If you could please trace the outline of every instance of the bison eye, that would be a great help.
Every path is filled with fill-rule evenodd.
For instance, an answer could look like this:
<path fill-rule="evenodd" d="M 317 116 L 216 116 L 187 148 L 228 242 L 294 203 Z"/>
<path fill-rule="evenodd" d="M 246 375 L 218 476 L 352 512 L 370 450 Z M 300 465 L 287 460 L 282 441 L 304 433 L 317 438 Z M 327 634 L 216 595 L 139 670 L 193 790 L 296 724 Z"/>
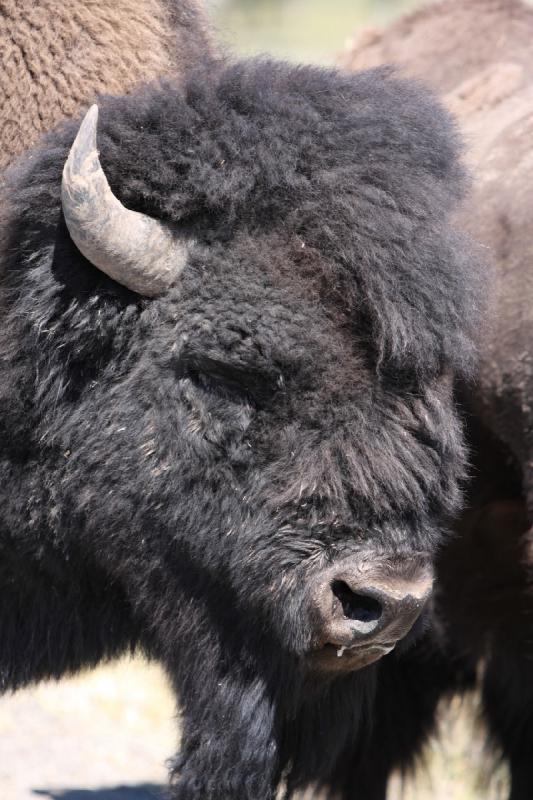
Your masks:
<path fill-rule="evenodd" d="M 235 402 L 244 402 L 257 407 L 265 405 L 272 397 L 278 386 L 275 376 L 271 376 L 251 367 L 233 364 L 206 357 L 187 358 L 179 364 L 179 377 L 187 377 L 207 392 Z"/>

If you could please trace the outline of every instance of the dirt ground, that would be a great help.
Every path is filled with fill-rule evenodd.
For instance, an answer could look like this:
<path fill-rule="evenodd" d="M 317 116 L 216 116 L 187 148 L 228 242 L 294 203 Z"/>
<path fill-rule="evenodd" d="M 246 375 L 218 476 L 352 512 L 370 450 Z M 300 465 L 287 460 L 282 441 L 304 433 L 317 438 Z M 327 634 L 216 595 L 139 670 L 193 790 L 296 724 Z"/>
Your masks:
<path fill-rule="evenodd" d="M 154 800 L 161 797 L 166 778 L 165 760 L 171 756 L 177 739 L 173 700 L 161 671 L 156 667 L 136 660 L 110 666 L 58 684 L 47 684 L 0 699 L 0 800 Z M 426 766 L 418 772 L 416 779 L 402 786 L 400 779 L 394 779 L 389 792 L 390 800 L 505 800 L 506 776 L 503 770 L 495 770 L 492 759 L 484 752 L 482 736 L 473 723 L 476 703 L 454 701 L 449 709 L 441 713 L 442 736 L 428 747 Z"/>

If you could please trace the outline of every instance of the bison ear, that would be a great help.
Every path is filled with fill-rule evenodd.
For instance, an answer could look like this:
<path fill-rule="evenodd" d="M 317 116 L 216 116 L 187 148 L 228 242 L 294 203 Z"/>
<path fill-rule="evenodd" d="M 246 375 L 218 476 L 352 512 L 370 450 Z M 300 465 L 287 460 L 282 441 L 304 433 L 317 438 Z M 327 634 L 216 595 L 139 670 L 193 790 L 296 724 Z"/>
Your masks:
<path fill-rule="evenodd" d="M 84 256 L 94 265 L 114 280 L 141 295 L 152 297 L 162 294 L 172 285 L 183 269 L 187 260 L 187 245 L 177 240 L 170 227 L 142 213 L 126 209 L 112 193 L 100 163 L 96 146 L 98 107 L 93 104 L 83 120 L 71 149 L 63 171 L 61 196 L 63 213 L 71 238 Z"/>

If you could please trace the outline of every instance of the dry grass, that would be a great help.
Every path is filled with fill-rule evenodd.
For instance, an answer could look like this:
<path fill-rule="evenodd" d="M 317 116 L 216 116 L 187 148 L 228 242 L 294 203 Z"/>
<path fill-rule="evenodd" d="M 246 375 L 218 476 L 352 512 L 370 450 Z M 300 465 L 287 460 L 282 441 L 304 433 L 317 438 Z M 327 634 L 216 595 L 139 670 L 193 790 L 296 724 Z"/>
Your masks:
<path fill-rule="evenodd" d="M 163 675 L 156 666 L 134 661 L 106 667 L 83 676 L 56 684 L 46 684 L 0 700 L 0 797 L 9 800 L 37 800 L 34 789 L 48 790 L 40 799 L 60 797 L 59 790 L 90 789 L 150 783 L 159 784 L 165 781 L 165 761 L 175 748 L 174 702 Z M 476 712 L 475 702 L 472 698 L 462 703 L 455 699 L 441 714 L 441 736 L 428 745 L 424 768 L 419 769 L 415 779 L 402 783 L 398 777 L 392 780 L 389 800 L 503 800 L 506 796 L 507 777 L 503 769 L 495 769 L 493 761 L 484 750 L 482 733 L 475 724 Z M 83 796 L 90 800 L 125 797 L 129 800 L 145 800 L 151 794 L 139 789 L 120 796 L 104 792 L 87 795 L 62 795 L 68 800 Z"/>
<path fill-rule="evenodd" d="M 44 684 L 0 700 L 0 800 L 38 800 L 32 790 L 41 789 L 51 790 L 44 798 L 59 796 L 52 790 L 67 789 L 93 789 L 119 786 L 125 784 L 164 783 L 166 779 L 165 759 L 171 755 L 176 743 L 176 728 L 173 720 L 174 702 L 159 668 L 139 662 L 123 662 L 59 683 Z M 89 795 L 86 800 L 101 800 L 100 796 Z"/>
<path fill-rule="evenodd" d="M 390 800 L 504 800 L 508 795 L 508 777 L 506 769 L 497 763 L 486 747 L 484 731 L 478 721 L 477 697 L 470 697 L 463 700 L 456 698 L 442 707 L 440 717 L 440 733 L 427 746 L 423 765 L 419 767 L 417 774 L 403 785 L 399 777 L 394 778 L 390 789 Z"/>

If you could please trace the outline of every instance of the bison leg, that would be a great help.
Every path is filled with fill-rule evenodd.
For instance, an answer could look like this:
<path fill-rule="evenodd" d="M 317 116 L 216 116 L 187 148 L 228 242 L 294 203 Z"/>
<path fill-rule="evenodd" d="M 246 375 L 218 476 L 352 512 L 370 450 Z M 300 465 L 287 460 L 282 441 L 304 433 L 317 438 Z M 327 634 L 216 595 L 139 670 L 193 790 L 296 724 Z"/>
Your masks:
<path fill-rule="evenodd" d="M 386 800 L 387 790 L 391 769 L 388 765 L 384 770 L 381 762 L 379 769 L 374 767 L 371 762 L 371 757 L 369 754 L 368 759 L 369 762 L 367 766 L 360 765 L 352 765 L 350 778 L 342 789 L 340 795 L 336 795 L 341 800 Z"/>
<path fill-rule="evenodd" d="M 172 800 L 274 800 L 275 792 L 281 776 L 275 729 L 275 709 L 261 678 L 243 677 L 237 663 L 230 669 L 218 672 L 213 659 L 206 654 L 207 662 L 179 669 L 179 677 L 172 676 L 183 711 L 181 749 L 174 763 L 171 794 Z"/>
<path fill-rule="evenodd" d="M 483 687 L 483 697 L 485 713 L 492 736 L 509 763 L 511 775 L 511 789 L 510 800 L 530 800 L 533 796 L 533 686 L 531 680 L 531 660 L 515 654 L 502 652 L 494 653 L 487 666 Z"/>
<path fill-rule="evenodd" d="M 522 658 L 503 653 L 493 655 L 487 666 L 483 687 L 483 697 L 485 713 L 492 736 L 509 763 L 511 774 L 511 789 L 510 800 L 529 800 L 533 795 L 533 690 L 531 684 L 531 661 L 527 662 Z"/>
<path fill-rule="evenodd" d="M 465 398 L 467 429 L 471 447 L 474 479 L 470 487 L 468 508 L 459 525 L 459 537 L 444 551 L 439 578 L 445 587 L 445 615 L 456 646 L 484 662 L 483 693 L 484 710 L 491 736 L 511 767 L 511 800 L 522 800 L 533 797 L 533 685 L 532 681 L 533 647 L 532 627 L 533 613 L 533 446 L 531 400 L 533 393 L 529 329 L 522 318 L 516 325 L 510 317 L 500 319 L 502 335 L 492 341 L 493 354 L 483 346 L 483 358 L 474 394 Z M 516 306 L 504 292 L 507 306 L 517 320 Z M 504 284 L 509 284 L 507 272 Z"/>
<path fill-rule="evenodd" d="M 531 636 L 533 612 L 533 592 L 531 570 L 532 557 L 531 544 L 532 532 L 523 530 L 526 523 L 523 517 L 518 517 L 519 524 L 502 526 L 500 534 L 505 534 L 506 545 L 500 545 L 501 556 L 498 569 L 494 571 L 501 584 L 492 592 L 493 602 L 488 641 L 488 653 L 483 683 L 483 700 L 485 715 L 492 738 L 508 762 L 511 775 L 511 800 L 525 800 L 533 797 L 533 684 L 532 680 L 533 640 Z M 511 547 L 512 568 L 506 567 L 505 553 Z M 532 516 L 529 510 L 528 519 Z"/>
<path fill-rule="evenodd" d="M 533 644 L 531 637 L 531 620 L 533 616 L 533 596 L 528 568 L 531 558 L 528 548 L 530 512 L 520 496 L 494 500 L 495 489 L 490 485 L 487 493 L 491 501 L 477 507 L 473 504 L 463 517 L 455 540 L 445 549 L 440 563 L 439 576 L 443 590 L 441 594 L 442 609 L 454 648 L 460 652 L 469 652 L 473 659 L 486 662 L 483 683 L 483 706 L 491 737 L 509 763 L 512 775 L 512 800 L 522 800 L 533 797 L 533 685 L 531 679 Z"/>

